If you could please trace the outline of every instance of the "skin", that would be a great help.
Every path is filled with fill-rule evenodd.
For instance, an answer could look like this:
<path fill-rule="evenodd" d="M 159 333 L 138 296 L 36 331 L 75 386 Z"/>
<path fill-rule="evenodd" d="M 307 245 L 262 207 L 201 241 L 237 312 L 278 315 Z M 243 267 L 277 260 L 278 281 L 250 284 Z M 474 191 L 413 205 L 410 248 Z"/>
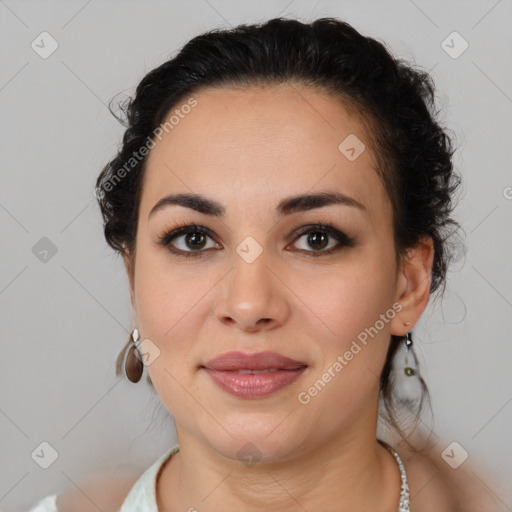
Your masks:
<path fill-rule="evenodd" d="M 339 142 L 352 132 L 367 144 L 368 133 L 338 100 L 308 88 L 284 86 L 245 90 L 204 90 L 194 95 L 199 105 L 150 152 L 139 218 L 136 254 L 124 255 L 135 316 L 142 338 L 150 338 L 161 351 L 161 357 L 147 367 L 159 395 L 174 416 L 180 449 L 163 467 L 157 480 L 156 492 L 159 511 L 260 510 L 373 510 L 397 512 L 400 475 L 390 454 L 376 443 L 377 377 L 382 366 L 390 333 L 402 335 L 413 327 L 427 304 L 433 253 L 428 239 L 412 250 L 401 269 L 394 267 L 389 201 L 374 170 L 376 155 L 369 149 L 351 163 L 336 150 Z M 455 471 L 442 461 L 436 448 L 427 455 L 415 451 L 428 434 L 417 430 L 413 439 L 392 442 L 405 464 L 413 512 L 477 512 L 501 510 L 503 506 L 479 478 L 487 471 L 469 461 Z M 264 400 L 238 400 L 219 391 L 196 366 L 213 356 L 236 347 L 253 353 L 267 348 L 307 362 L 311 369 L 292 387 Z M 141 472 L 116 469 L 88 475 L 57 499 L 58 510 L 80 511 L 118 510 Z M 367 327 L 396 299 L 404 306 L 399 315 L 306 406 L 297 402 L 297 393 L 312 384 L 350 344 L 354 335 Z M 213 230 L 224 251 L 210 252 L 202 259 L 178 259 L 154 243 L 155 234 L 179 220 L 206 225 Z M 328 220 L 357 239 L 357 244 L 332 255 L 307 259 L 289 246 L 309 249 L 306 238 L 284 241 L 295 227 Z M 331 206 L 281 219 L 274 216 L 273 208 L 284 196 L 323 189 L 343 191 L 367 205 L 368 215 L 343 206 Z M 148 220 L 148 211 L 163 194 L 192 191 L 214 198 L 226 205 L 226 219 L 212 219 L 180 207 L 171 207 Z M 263 247 L 263 254 L 249 265 L 233 249 L 249 234 Z M 235 452 L 248 441 L 255 443 L 262 454 L 263 464 L 250 467 L 241 464 Z M 438 442 L 438 448 L 447 446 L 452 439 Z"/>
<path fill-rule="evenodd" d="M 198 103 L 149 153 L 140 205 L 135 254 L 125 254 L 135 321 L 142 340 L 150 339 L 161 353 L 146 369 L 161 400 L 174 417 L 180 450 L 164 467 L 157 481 L 157 501 L 161 511 L 213 510 L 267 511 L 298 510 L 373 510 L 397 512 L 400 483 L 399 470 L 392 455 L 376 442 L 379 379 L 391 334 L 403 335 L 413 328 L 428 303 L 433 255 L 432 241 L 428 237 L 410 251 L 402 268 L 396 268 L 391 204 L 376 170 L 376 160 L 365 125 L 336 98 L 307 86 L 281 86 L 205 89 L 193 93 Z M 199 365 L 228 350 L 252 352 L 272 350 L 306 363 L 309 369 L 291 385 L 264 399 L 246 400 L 229 395 L 218 388 Z M 362 332 L 398 303 L 403 307 L 306 406 L 296 396 L 311 387 Z M 198 258 L 179 257 L 157 243 L 158 237 L 177 227 L 177 223 L 205 225 L 213 234 Z M 344 205 L 333 205 L 279 217 L 274 208 L 284 197 L 322 191 L 343 192 L 365 205 L 366 211 Z M 317 251 L 305 235 L 289 235 L 301 227 L 326 221 L 355 239 L 354 247 L 342 246 L 337 252 L 313 258 L 304 253 Z M 149 217 L 150 209 L 167 193 L 198 193 L 221 203 L 227 211 L 220 219 L 177 205 L 167 206 Z M 337 147 L 351 133 L 366 144 L 366 149 L 355 161 L 349 161 Z M 263 252 L 250 264 L 236 253 L 236 248 L 247 236 L 255 238 Z M 249 441 L 261 454 L 260 463 L 247 467 L 236 454 Z M 183 251 L 194 251 L 181 235 L 173 244 Z M 329 236 L 329 249 L 338 243 Z M 412 494 L 416 483 L 409 481 Z"/>

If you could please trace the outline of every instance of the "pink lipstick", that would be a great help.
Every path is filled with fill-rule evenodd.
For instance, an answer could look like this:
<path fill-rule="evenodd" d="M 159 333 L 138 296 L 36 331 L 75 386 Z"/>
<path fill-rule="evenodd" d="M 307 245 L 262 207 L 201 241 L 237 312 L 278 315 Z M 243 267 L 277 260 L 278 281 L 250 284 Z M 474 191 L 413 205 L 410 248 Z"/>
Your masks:
<path fill-rule="evenodd" d="M 252 354 L 236 351 L 225 353 L 209 361 L 202 366 L 218 386 L 225 391 L 237 397 L 251 399 L 262 398 L 272 394 L 296 381 L 307 368 L 306 363 L 288 358 L 277 353 L 268 351 Z"/>

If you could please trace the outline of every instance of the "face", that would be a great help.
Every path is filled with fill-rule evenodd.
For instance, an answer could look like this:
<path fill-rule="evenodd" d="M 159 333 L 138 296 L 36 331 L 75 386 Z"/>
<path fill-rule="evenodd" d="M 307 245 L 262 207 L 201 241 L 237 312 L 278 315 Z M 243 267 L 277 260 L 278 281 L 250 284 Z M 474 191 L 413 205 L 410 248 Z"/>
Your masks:
<path fill-rule="evenodd" d="M 394 307 L 401 290 L 395 261 L 391 204 L 376 170 L 376 159 L 363 125 L 335 97 L 306 87 L 271 86 L 263 89 L 205 89 L 193 94 L 198 104 L 159 140 L 148 156 L 139 213 L 132 291 L 135 323 L 143 340 L 151 340 L 154 354 L 160 353 L 147 368 L 157 393 L 174 418 L 179 438 L 186 436 L 232 459 L 248 441 L 257 447 L 263 460 L 292 458 L 295 453 L 312 450 L 341 433 L 375 430 L 380 372 L 385 361 L 390 335 L 399 320 Z M 270 350 L 308 365 L 293 381 L 269 395 L 247 398 L 234 395 L 218 386 L 202 365 L 218 355 L 234 350 L 252 354 Z M 219 204 L 215 214 L 170 202 L 151 212 L 157 203 L 167 195 L 194 193 Z M 339 203 L 297 201 L 279 209 L 290 197 L 322 193 L 337 194 L 351 198 Z M 367 149 L 353 151 L 340 144 L 349 136 L 358 138 Z M 191 226 L 189 231 L 165 237 L 182 226 Z"/>

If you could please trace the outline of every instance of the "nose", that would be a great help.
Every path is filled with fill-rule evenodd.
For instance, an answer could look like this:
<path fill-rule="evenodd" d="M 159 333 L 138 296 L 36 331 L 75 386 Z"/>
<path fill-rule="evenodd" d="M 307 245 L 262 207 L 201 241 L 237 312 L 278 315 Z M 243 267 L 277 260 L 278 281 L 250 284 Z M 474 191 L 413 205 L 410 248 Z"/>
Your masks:
<path fill-rule="evenodd" d="M 287 299 L 286 287 L 279 278 L 275 269 L 271 269 L 264 250 L 255 260 L 249 263 L 235 253 L 233 257 L 234 262 L 231 271 L 224 281 L 221 290 L 221 295 L 216 304 L 216 317 L 223 323 L 229 326 L 235 326 L 245 332 L 256 332 L 260 330 L 271 330 L 285 323 L 290 313 L 289 303 Z"/>

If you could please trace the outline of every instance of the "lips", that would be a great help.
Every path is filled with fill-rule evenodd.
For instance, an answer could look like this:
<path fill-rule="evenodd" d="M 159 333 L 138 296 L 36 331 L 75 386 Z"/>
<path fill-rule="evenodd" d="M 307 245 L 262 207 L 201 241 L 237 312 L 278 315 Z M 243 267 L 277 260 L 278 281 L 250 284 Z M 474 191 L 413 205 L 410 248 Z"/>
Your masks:
<path fill-rule="evenodd" d="M 277 353 L 268 351 L 252 354 L 235 351 L 225 353 L 207 362 L 201 367 L 221 390 L 241 399 L 256 399 L 268 397 L 294 383 L 306 370 L 308 366 L 306 363 L 288 358 Z"/>
<path fill-rule="evenodd" d="M 231 351 L 220 355 L 205 363 L 203 367 L 211 370 L 222 371 L 230 371 L 244 373 L 268 373 L 269 371 L 284 370 L 295 370 L 306 367 L 306 363 L 289 358 L 275 352 L 267 351 L 251 354 L 238 351 Z"/>

